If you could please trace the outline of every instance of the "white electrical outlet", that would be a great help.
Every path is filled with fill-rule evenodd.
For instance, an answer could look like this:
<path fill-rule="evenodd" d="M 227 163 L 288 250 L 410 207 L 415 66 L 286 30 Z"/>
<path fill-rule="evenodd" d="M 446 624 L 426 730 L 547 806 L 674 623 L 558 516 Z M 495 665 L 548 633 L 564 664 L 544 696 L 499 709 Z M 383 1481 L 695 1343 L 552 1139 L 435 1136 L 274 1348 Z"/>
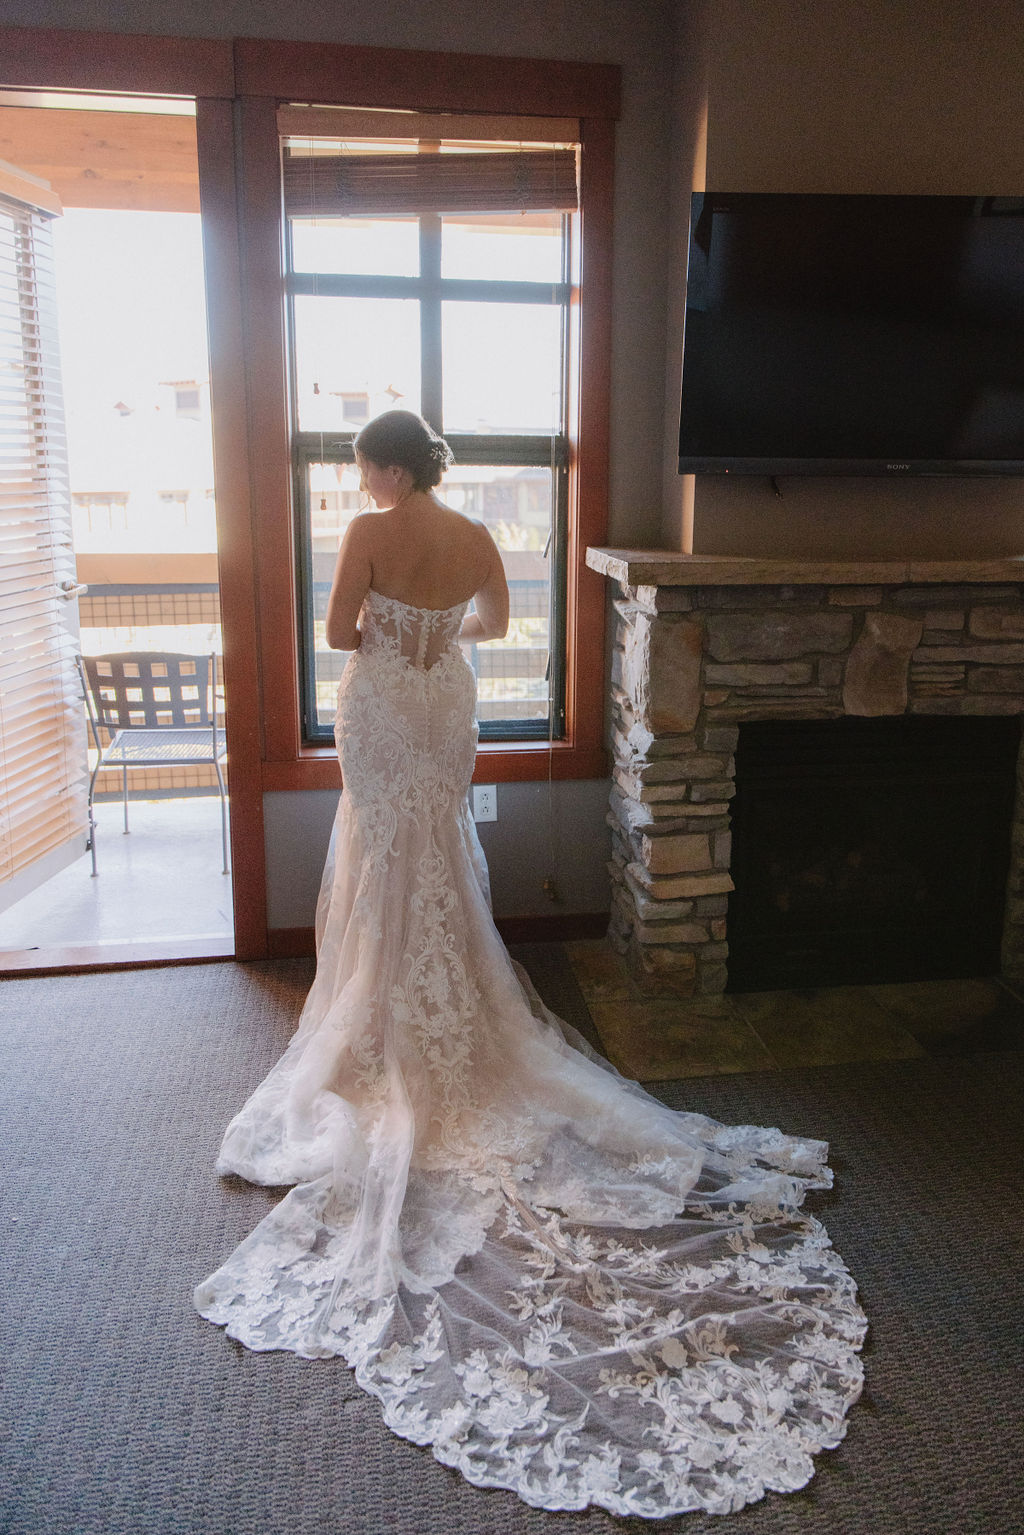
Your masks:
<path fill-rule="evenodd" d="M 475 822 L 492 822 L 497 820 L 497 794 L 496 785 L 473 785 L 473 814 Z"/>

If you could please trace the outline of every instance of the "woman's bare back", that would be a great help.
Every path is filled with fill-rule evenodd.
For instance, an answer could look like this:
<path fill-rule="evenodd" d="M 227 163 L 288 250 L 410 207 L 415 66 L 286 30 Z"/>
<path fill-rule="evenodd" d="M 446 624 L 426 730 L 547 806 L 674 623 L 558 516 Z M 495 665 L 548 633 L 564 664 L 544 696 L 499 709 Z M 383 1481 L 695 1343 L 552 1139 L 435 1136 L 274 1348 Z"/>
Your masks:
<path fill-rule="evenodd" d="M 411 606 L 434 609 L 446 609 L 473 598 L 485 582 L 491 565 L 493 544 L 484 527 L 424 495 L 412 509 L 405 504 L 386 511 L 366 515 L 368 552 L 372 569 L 371 585 L 375 591 Z"/>
<path fill-rule="evenodd" d="M 509 612 L 508 590 L 499 552 L 485 527 L 444 506 L 430 493 L 414 491 L 395 506 L 355 518 L 343 540 L 327 609 L 326 638 L 333 649 L 353 649 L 359 642 L 357 619 L 367 589 L 413 607 L 443 611 L 474 599 L 475 612 L 465 618 L 459 638 L 480 642 L 506 634 Z"/>

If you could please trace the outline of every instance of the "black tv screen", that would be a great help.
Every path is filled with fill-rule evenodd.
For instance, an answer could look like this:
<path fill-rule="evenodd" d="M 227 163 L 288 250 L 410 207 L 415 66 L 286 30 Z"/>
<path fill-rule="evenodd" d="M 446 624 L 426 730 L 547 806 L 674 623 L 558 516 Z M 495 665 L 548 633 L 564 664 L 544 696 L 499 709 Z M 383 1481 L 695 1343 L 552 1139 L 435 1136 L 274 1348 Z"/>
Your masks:
<path fill-rule="evenodd" d="M 797 474 L 1024 474 L 1024 198 L 996 197 L 705 193 L 692 198 L 683 361 L 679 467 L 681 472 Z"/>

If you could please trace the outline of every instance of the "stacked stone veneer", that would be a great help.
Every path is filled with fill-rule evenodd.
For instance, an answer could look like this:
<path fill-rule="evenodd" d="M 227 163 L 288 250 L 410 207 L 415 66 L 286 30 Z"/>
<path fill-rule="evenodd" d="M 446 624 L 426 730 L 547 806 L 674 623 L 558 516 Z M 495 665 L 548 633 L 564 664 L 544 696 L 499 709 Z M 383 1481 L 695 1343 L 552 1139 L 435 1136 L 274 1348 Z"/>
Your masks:
<path fill-rule="evenodd" d="M 614 764 L 610 819 L 613 834 L 611 942 L 629 957 L 633 975 L 645 992 L 720 993 L 727 982 L 730 815 L 738 725 L 744 721 L 919 714 L 991 715 L 1024 713 L 1024 585 L 917 585 L 895 586 L 620 586 L 612 676 Z M 1019 767 L 1003 953 L 1004 974 L 1024 979 L 1024 800 Z"/>

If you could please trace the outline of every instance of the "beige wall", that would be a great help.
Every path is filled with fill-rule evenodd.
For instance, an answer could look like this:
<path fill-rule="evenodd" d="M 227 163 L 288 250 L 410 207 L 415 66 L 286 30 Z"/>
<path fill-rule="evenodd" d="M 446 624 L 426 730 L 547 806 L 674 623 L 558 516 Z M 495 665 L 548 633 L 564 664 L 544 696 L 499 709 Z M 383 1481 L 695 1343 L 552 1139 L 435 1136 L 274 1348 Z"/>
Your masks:
<path fill-rule="evenodd" d="M 686 0 L 678 6 L 674 41 L 668 194 L 667 279 L 662 509 L 659 543 L 667 548 L 688 549 L 692 544 L 695 477 L 678 475 L 677 446 L 683 327 L 685 304 L 685 275 L 688 249 L 690 193 L 705 189 L 707 145 L 707 83 L 708 53 L 712 32 L 712 0 Z"/>
<path fill-rule="evenodd" d="M 494 912 L 498 917 L 535 916 L 551 917 L 607 911 L 610 897 L 607 867 L 610 851 L 605 819 L 608 808 L 608 786 L 604 779 L 584 782 L 514 783 L 497 785 L 498 821 L 477 826 L 488 864 Z M 300 793 L 271 792 L 264 796 L 266 850 L 274 872 L 268 886 L 269 924 L 273 930 L 310 925 L 338 797 L 331 790 Z M 557 901 L 550 901 L 541 888 L 549 873 L 556 879 Z"/>
<path fill-rule="evenodd" d="M 708 181 L 724 189 L 779 191 L 1005 194 L 1021 191 L 1024 180 L 1024 117 L 1021 112 L 1021 81 L 1024 68 L 1024 7 L 1002 0 L 759 0 L 716 0 L 710 19 Z"/>
<path fill-rule="evenodd" d="M 856 4 L 814 0 L 688 0 L 682 11 L 703 16 L 704 46 L 693 51 L 676 89 L 676 136 L 688 134 L 683 97 L 707 96 L 707 185 L 715 190 L 902 193 L 1021 194 L 1024 190 L 1024 6 L 1004 0 L 865 0 Z M 701 476 L 694 486 L 693 547 L 697 552 L 778 555 L 912 554 L 936 557 L 975 554 L 1018 554 L 1024 547 L 1024 487 L 1016 480 L 919 479 L 897 483 L 858 479 L 785 479 L 780 501 L 765 480 Z M 666 490 L 664 531 L 675 547 L 684 547 L 682 525 Z M 666 431 L 666 465 L 675 448 Z"/>

